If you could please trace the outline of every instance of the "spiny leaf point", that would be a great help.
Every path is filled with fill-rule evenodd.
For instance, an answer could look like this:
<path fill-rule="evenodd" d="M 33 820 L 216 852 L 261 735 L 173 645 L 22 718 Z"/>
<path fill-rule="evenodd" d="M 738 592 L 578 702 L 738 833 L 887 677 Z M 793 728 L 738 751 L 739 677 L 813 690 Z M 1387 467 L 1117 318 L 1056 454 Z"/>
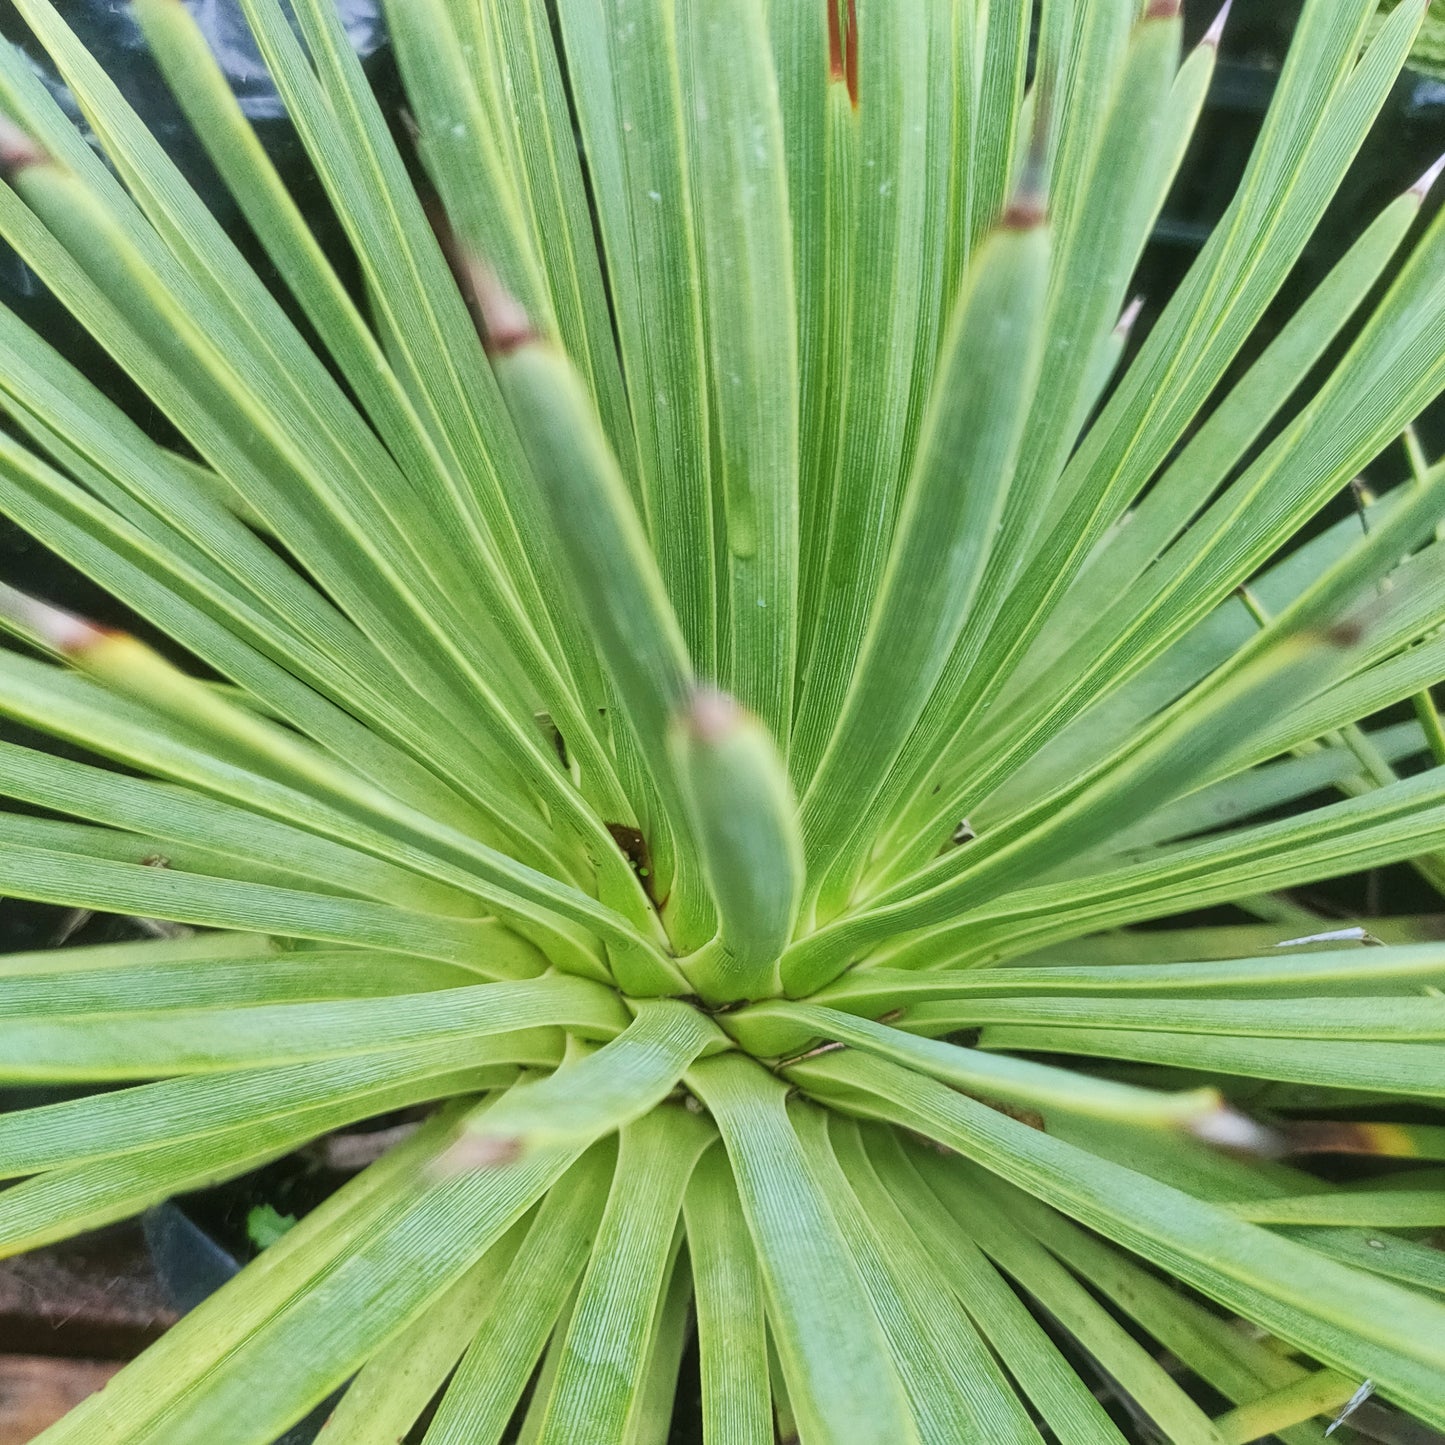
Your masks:
<path fill-rule="evenodd" d="M 1137 321 L 1145 303 L 1145 298 L 1140 294 L 1132 299 L 1121 314 L 1114 329 L 1114 334 L 1122 338 L 1128 337 Z"/>
<path fill-rule="evenodd" d="M 1422 200 L 1426 197 L 1436 181 L 1445 169 L 1445 154 L 1441 155 L 1419 178 L 1410 188 L 1408 194 L 1414 195 Z"/>
<path fill-rule="evenodd" d="M 1222 39 L 1223 34 L 1231 9 L 1233 0 L 1225 0 L 1224 4 L 1201 39 L 1201 45 L 1217 50 Z"/>
<path fill-rule="evenodd" d="M 1217 1147 L 1234 1152 L 1265 1156 L 1277 1156 L 1281 1151 L 1281 1142 L 1273 1132 L 1244 1115 L 1221 1103 L 1219 1107 L 1207 1111 L 1190 1122 L 1189 1132 L 1202 1141 Z"/>

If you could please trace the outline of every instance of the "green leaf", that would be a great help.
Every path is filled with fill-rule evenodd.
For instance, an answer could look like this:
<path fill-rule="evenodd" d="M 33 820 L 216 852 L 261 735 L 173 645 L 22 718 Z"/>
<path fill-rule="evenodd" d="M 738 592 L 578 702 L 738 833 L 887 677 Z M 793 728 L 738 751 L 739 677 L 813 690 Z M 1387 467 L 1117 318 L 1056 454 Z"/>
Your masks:
<path fill-rule="evenodd" d="M 693 833 L 719 920 L 716 942 L 684 965 L 684 971 L 704 998 L 721 1001 L 764 996 L 777 990 L 777 959 L 791 938 L 801 902 L 805 870 L 795 808 L 786 769 L 775 744 L 761 724 L 724 695 L 700 691 L 672 729 L 671 747 L 682 791 L 690 807 Z"/>
<path fill-rule="evenodd" d="M 982 1328 L 1003 1328 L 1003 1322 L 1021 1314 L 1034 1328 L 1028 1332 L 1034 1357 L 1039 1355 L 1038 1338 L 1043 1333 L 1010 1290 L 1000 1290 L 979 1251 L 1009 1276 L 1078 1343 L 1141 1409 L 1179 1444 L 1218 1445 L 1218 1438 L 1203 1413 L 1151 1354 L 1078 1283 L 985 1195 L 971 1188 L 957 1169 L 932 1167 L 921 1155 L 911 1155 L 909 1164 L 928 1186 L 914 1206 L 929 1221 L 928 1239 L 941 1258 L 978 1292 Z M 1081 1440 L 1100 1433 L 1098 1403 L 1070 1369 L 1063 1390 Z M 1039 1389 L 1059 1385 L 1048 1363 L 1036 1363 L 1025 1375 Z M 1081 1392 L 1088 1405 L 1080 1411 L 1078 1397 Z"/>
<path fill-rule="evenodd" d="M 1046 999 L 989 999 L 957 1005 L 922 1004 L 910 1014 L 909 1024 L 925 1031 L 943 1031 L 962 1025 L 1020 1024 L 1186 1033 L 1365 1042 L 1372 1040 L 1433 1041 L 1445 1038 L 1445 998 L 1401 996 L 1372 998 L 1275 998 L 1263 1009 L 1256 1000 L 1217 999 L 1197 1000 L 1112 998 L 1105 1000 Z"/>
<path fill-rule="evenodd" d="M 987 1030 L 981 1042 L 988 1049 L 1032 1050 L 1154 1062 L 1179 1067 L 1351 1089 L 1375 1090 L 1422 1098 L 1440 1098 L 1445 1091 L 1440 1071 L 1445 1051 L 1433 1044 L 1302 1039 L 1063 1027 L 996 1025 Z"/>
<path fill-rule="evenodd" d="M 866 1157 L 850 1146 L 850 1174 L 866 1194 L 870 1214 L 893 1218 L 896 1226 L 911 1231 L 936 1267 L 942 1264 L 951 1285 L 973 1321 L 1011 1373 L 1019 1391 L 1029 1398 L 1059 1438 L 1108 1445 L 1118 1445 L 1123 1438 L 1095 1399 L 1028 1310 L 958 1226 L 914 1168 L 892 1130 L 865 1132 Z"/>
<path fill-rule="evenodd" d="M 580 1439 L 622 1439 L 641 1398 L 654 1311 L 667 1283 L 683 1195 L 696 1161 L 715 1135 L 704 1123 L 678 1108 L 660 1108 L 624 1128 L 620 1135 L 617 1170 L 570 1321 L 538 1437 L 539 1445 L 559 1445 Z"/>
<path fill-rule="evenodd" d="M 727 1055 L 693 1066 L 687 1081 L 712 1114 L 726 1148 L 762 1273 L 770 1327 L 787 1383 L 788 1396 L 804 1433 L 892 1445 L 918 1439 L 889 1351 L 848 1245 L 788 1116 L 785 1086 L 745 1058 Z"/>
<path fill-rule="evenodd" d="M 290 1112 L 172 1144 L 146 1147 L 52 1170 L 6 1188 L 0 1201 L 0 1252 L 10 1256 L 130 1217 L 177 1194 L 205 1188 L 258 1168 L 331 1130 L 387 1110 L 467 1093 L 502 1081 L 485 1065 L 448 1074 L 406 1079 L 393 1088 L 309 1108 L 304 1105 Z"/>
<path fill-rule="evenodd" d="M 221 1131 L 284 1124 L 289 1116 L 320 1108 L 349 1108 L 365 1114 L 369 1099 L 467 1070 L 492 1071 L 504 1078 L 515 1071 L 507 1045 L 499 1039 L 483 1043 L 469 1037 L 419 1044 L 384 1052 L 170 1079 L 0 1114 L 0 1176 L 15 1177 L 155 1146 L 177 1144 Z"/>
<path fill-rule="evenodd" d="M 1306 877 L 1339 876 L 1363 865 L 1404 860 L 1430 847 L 1438 829 L 1440 780 L 1433 771 L 1303 815 L 1164 851 L 1146 861 L 1057 884 L 1020 889 L 1001 898 L 996 905 L 967 914 L 919 940 L 920 963 L 961 955 L 960 938 L 987 958 L 1001 951 L 1020 952 L 1046 941 L 1232 899 L 1261 888 L 1287 888 Z M 1066 920 L 1058 914 L 1061 899 L 1074 911 Z M 900 950 L 894 961 L 914 962 Z"/>
<path fill-rule="evenodd" d="M 856 781 L 881 779 L 932 690 L 971 605 L 1004 507 L 1044 349 L 1040 325 L 1048 265 L 1048 233 L 1035 198 L 1024 195 L 1014 203 L 1014 212 L 973 257 L 951 318 L 912 470 L 904 490 L 896 530 L 849 688 L 801 806 L 804 835 L 812 868 L 827 868 L 849 811 L 867 805 L 872 789 Z"/>
<path fill-rule="evenodd" d="M 711 462 L 709 480 L 718 546 L 716 618 L 720 636 L 716 677 L 785 744 L 792 719 L 797 622 L 799 421 L 797 336 L 791 231 L 778 88 L 767 43 L 765 0 L 733 0 L 721 8 L 674 4 L 677 129 L 686 139 L 685 171 L 707 362 L 706 396 Z"/>
<path fill-rule="evenodd" d="M 1052 527 L 1033 550 L 1026 570 L 1016 581 L 977 681 L 1001 677 L 1062 597 L 1094 542 L 1147 481 L 1202 404 L 1286 275 L 1382 103 L 1408 49 L 1410 21 L 1403 11 L 1388 34 L 1378 37 L 1362 66 L 1354 67 L 1369 3 L 1336 6 L 1314 5 L 1304 14 L 1243 181 L 1233 203 L 1060 480 Z"/>
<path fill-rule="evenodd" d="M 634 1005 L 638 1016 L 611 1041 L 542 1079 L 515 1087 L 479 1120 L 477 1132 L 464 1136 L 458 1147 L 458 1159 L 485 1165 L 539 1148 L 584 1147 L 604 1133 L 626 1127 L 659 1106 L 698 1056 L 721 1045 L 723 1037 L 697 1010 L 674 1000 L 645 1000 Z"/>
<path fill-rule="evenodd" d="M 1341 1410 L 1359 1391 L 1364 1382 L 1326 1370 L 1317 1372 L 1272 1394 L 1238 1407 L 1218 1417 L 1215 1423 L 1223 1437 L 1229 1442 L 1248 1442 L 1317 1416 L 1340 1416 Z"/>
<path fill-rule="evenodd" d="M 1283 1225 L 1280 1232 L 1308 1244 L 1312 1248 L 1340 1261 L 1436 1294 L 1445 1294 L 1445 1255 L 1430 1245 L 1378 1231 L 1301 1226 L 1296 1230 Z"/>
<path fill-rule="evenodd" d="M 674 1256 L 669 1284 L 658 1300 L 651 1328 L 650 1350 L 644 1370 L 644 1384 L 631 1412 L 629 1428 L 637 1445 L 669 1445 L 672 1433 L 672 1419 L 684 1351 L 690 1343 L 692 1287 L 689 1269 L 680 1257 Z"/>
<path fill-rule="evenodd" d="M 626 12 L 613 0 L 562 0 L 556 14 L 596 215 L 636 440 L 641 508 L 655 561 L 647 566 L 675 610 L 680 639 L 704 676 L 716 676 L 720 653 L 717 615 L 719 546 L 710 485 L 710 398 L 700 270 L 683 116 L 682 71 L 677 10 L 672 3 Z"/>
<path fill-rule="evenodd" d="M 560 352 L 536 337 L 524 315 L 482 280 L 477 295 L 498 381 L 550 517 L 550 529 L 580 610 L 594 621 L 599 649 L 636 741 L 643 764 L 664 805 L 674 835 L 687 839 L 687 817 L 666 759 L 670 719 L 682 711 L 693 689 L 692 666 L 680 628 L 617 464 L 574 369 Z M 658 882 L 684 920 L 683 941 L 695 930 L 701 943 L 706 901 L 689 895 L 687 874 L 680 883 L 665 872 Z M 651 836 L 655 868 L 666 837 Z"/>
<path fill-rule="evenodd" d="M 815 1175 L 826 1184 L 829 1202 L 858 1267 L 910 1400 L 920 1439 L 932 1442 L 978 1438 L 1036 1445 L 1042 1438 L 956 1296 L 937 1280 L 928 1257 L 885 1191 L 860 1192 L 867 1184 L 860 1143 L 847 1124 L 813 1108 L 795 1108 L 794 1119 Z"/>
<path fill-rule="evenodd" d="M 559 975 L 546 978 L 391 998 L 107 1015 L 23 1017 L 0 1021 L 0 1074 L 8 1078 L 128 1079 L 167 1074 L 202 1073 L 292 1059 L 335 1057 L 455 1035 L 482 1037 L 521 1032 L 519 1061 L 536 1046 L 535 1030 L 567 1026 L 604 1038 L 625 1026 L 626 1014 L 614 993 L 586 980 Z"/>
<path fill-rule="evenodd" d="M 375 1221 L 325 1272 L 325 1287 L 298 1293 L 222 1358 L 214 1351 L 215 1335 L 191 1368 L 205 1373 L 205 1389 L 186 1392 L 184 1374 L 149 1402 L 145 1426 L 117 1435 L 117 1439 L 152 1442 L 180 1439 L 213 1439 L 220 1445 L 264 1445 L 325 1397 L 364 1361 L 432 1307 L 565 1171 L 573 1155 L 542 1156 L 503 1169 L 475 1172 L 428 1184 Z M 219 1312 L 230 1302 L 224 1289 L 214 1297 Z M 255 1379 L 267 1379 L 265 1396 L 257 1398 Z"/>
<path fill-rule="evenodd" d="M 796 1024 L 802 1036 L 794 1051 L 816 1036 L 846 1044 L 906 1066 L 977 1095 L 1020 1106 L 1113 1119 L 1146 1128 L 1174 1128 L 1247 1146 L 1256 1131 L 1247 1121 L 1224 1108 L 1217 1092 L 1207 1089 L 1167 1094 L 1056 1069 L 1042 1063 L 965 1048 L 930 1038 L 913 1038 L 901 1028 L 848 1016 L 829 1009 L 792 1004 L 764 1006 L 741 1016 L 740 1022 L 754 1016 Z M 931 1006 L 924 1004 L 912 1010 L 903 1028 L 912 1027 Z M 957 1009 L 960 1014 L 991 1007 L 988 1000 Z"/>
<path fill-rule="evenodd" d="M 555 1324 L 570 1314 L 569 1299 L 590 1253 L 606 1200 L 616 1156 L 612 1140 L 606 1140 L 587 1151 L 542 1201 L 473 1340 L 444 1395 L 425 1437 L 425 1445 L 479 1445 L 500 1441 Z"/>
<path fill-rule="evenodd" d="M 405 1436 L 453 1370 L 493 1300 L 496 1289 L 514 1259 L 532 1221 L 526 1217 L 485 1253 L 484 1257 L 422 1316 L 375 1355 L 352 1381 L 337 1408 L 330 1415 L 324 1427 L 338 1445 L 392 1445 Z"/>
<path fill-rule="evenodd" d="M 966 999 L 1010 995 L 1088 997 L 1092 995 L 1156 994 L 1192 998 L 1239 994 L 1270 996 L 1371 994 L 1437 982 L 1445 973 L 1445 944 L 1421 943 L 1292 953 L 1278 951 L 1267 955 L 1207 962 L 1087 964 L 1014 965 L 1005 970 L 950 970 L 920 974 L 878 966 L 855 970 L 816 996 L 817 1002 L 864 1013 L 886 1002 L 956 1000 L 966 1007 Z M 1208 937 L 1185 934 L 1198 943 L 1200 952 L 1209 951 Z M 1075 943 L 1070 952 L 1087 954 L 1087 945 Z M 1120 943 L 1110 939 L 1109 952 L 1122 951 Z"/>
<path fill-rule="evenodd" d="M 549 331 L 555 327 L 566 350 L 580 368 L 628 475 L 634 470 L 631 432 L 582 169 L 575 149 L 565 84 L 544 7 L 529 0 L 500 12 L 458 5 L 449 0 L 388 5 L 387 21 L 416 111 L 420 145 L 456 236 L 471 254 L 488 259 L 506 285 Z M 528 95 L 532 104 L 516 105 L 518 95 Z"/>
<path fill-rule="evenodd" d="M 1120 1382 L 1135 1380 L 1129 1387 L 1136 1398 L 1155 1400 L 1151 1412 L 1167 1421 L 1173 1416 L 1175 1431 L 1191 1430 L 1218 1439 L 1218 1431 L 1133 1337 L 1082 1285 L 1084 1280 L 1106 1300 L 1228 1400 L 1249 1400 L 1307 1377 L 1305 1368 L 1284 1354 L 1272 1337 L 1256 1338 L 1222 1316 L 1022 1192 L 975 1172 L 969 1179 L 967 1219 L 987 1219 L 992 1240 L 984 1246 L 1000 1258 L 1020 1260 L 1019 1278 L 1053 1311 L 1060 1307 L 1091 1320 L 1089 1325 L 1074 1332 L 1094 1348 L 1113 1337 L 1122 1343 L 1125 1355 L 1133 1355 L 1153 1367 L 1143 1380 L 1127 1364 L 1119 1374 L 1101 1349 L 1100 1358 Z M 1286 1445 L 1325 1445 L 1322 1431 L 1312 1426 L 1295 1426 L 1279 1432 Z M 935 1187 L 948 1188 L 958 1183 L 934 1169 Z M 1011 1221 L 1009 1230 L 997 1228 L 1002 1218 Z M 980 1196 L 989 1206 L 980 1210 Z"/>
<path fill-rule="evenodd" d="M 1403 1188 L 1380 1190 L 1356 1189 L 1321 1198 L 1313 1196 L 1289 1197 L 1247 1202 L 1232 1206 L 1235 1213 L 1256 1223 L 1331 1226 L 1357 1226 L 1371 1228 L 1434 1228 L 1445 1222 L 1445 1191 Z"/>
<path fill-rule="evenodd" d="M 15 954 L 7 957 L 0 973 L 0 1015 L 152 1012 L 160 1009 L 322 1001 L 326 999 L 415 994 L 476 982 L 475 972 L 370 950 L 306 950 L 247 960 L 198 960 L 151 965 L 126 959 L 126 965 L 86 970 L 83 957 L 67 961 L 69 966 L 28 973 Z M 67 950 L 78 955 L 90 950 Z"/>
<path fill-rule="evenodd" d="M 706 1151 L 696 1166 L 682 1205 L 695 1300 L 704 1437 L 713 1445 L 753 1445 L 772 1430 L 769 1394 L 769 1367 L 762 1277 L 725 1150 L 719 1145 Z"/>
<path fill-rule="evenodd" d="M 861 0 L 838 10 L 848 18 L 848 35 L 835 65 L 825 42 L 806 57 L 828 94 L 804 103 L 827 106 L 827 154 L 811 157 L 807 174 L 795 172 L 794 195 L 803 195 L 823 182 L 823 250 L 816 233 L 796 264 L 805 325 L 801 348 L 805 377 L 815 354 L 819 389 L 803 444 L 812 477 L 804 493 L 798 691 L 789 759 L 803 793 L 839 716 L 885 567 L 904 484 L 916 448 L 950 298 L 942 290 L 952 232 L 956 266 L 968 216 L 950 208 L 959 174 L 953 169 L 955 124 L 962 123 L 967 93 L 955 76 L 955 7 L 934 0 L 900 9 L 884 0 Z M 926 74 L 942 83 L 920 87 L 916 78 Z"/>
<path fill-rule="evenodd" d="M 897 1066 L 849 1054 L 824 1056 L 796 1069 L 801 1080 L 829 1079 L 861 1091 L 864 1108 L 921 1130 L 1136 1251 L 1227 1306 L 1233 1306 L 1297 1346 L 1340 1368 L 1366 1369 L 1383 1392 L 1431 1424 L 1444 1420 L 1434 1384 L 1445 1365 L 1439 1342 L 1445 1339 L 1445 1309 L 1424 1297 L 1320 1257 L 1294 1243 L 1239 1221 L 1222 1209 L 1065 1144 Z"/>

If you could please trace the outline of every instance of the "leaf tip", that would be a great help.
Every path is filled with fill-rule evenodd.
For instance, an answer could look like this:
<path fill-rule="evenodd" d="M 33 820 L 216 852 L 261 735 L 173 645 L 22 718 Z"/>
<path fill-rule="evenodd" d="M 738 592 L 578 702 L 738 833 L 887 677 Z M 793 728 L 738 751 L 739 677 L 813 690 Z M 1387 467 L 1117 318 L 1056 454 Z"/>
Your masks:
<path fill-rule="evenodd" d="M 1280 1154 L 1280 1143 L 1273 1132 L 1230 1107 L 1214 1093 L 1214 1104 L 1193 1117 L 1188 1124 L 1189 1132 L 1205 1143 L 1235 1153 L 1269 1156 Z"/>
<path fill-rule="evenodd" d="M 856 110 L 858 105 L 858 73 L 856 0 L 827 0 L 829 60 L 829 77 L 831 82 L 845 84 L 852 107 Z M 842 11 L 846 5 L 846 21 Z"/>
<path fill-rule="evenodd" d="M 0 589 L 0 612 L 59 653 L 71 658 L 79 656 L 114 634 L 75 615 L 11 588 Z"/>
<path fill-rule="evenodd" d="M 1160 20 L 1172 20 L 1178 18 L 1182 9 L 1181 0 L 1150 0 L 1141 18 L 1145 22 Z"/>
<path fill-rule="evenodd" d="M 8 119 L 0 116 L 0 177 L 9 183 L 30 167 L 46 163 L 50 158 L 47 152 L 25 132 Z"/>
<path fill-rule="evenodd" d="M 1409 189 L 1407 193 L 1423 201 L 1445 168 L 1445 154 L 1441 155 L 1419 178 Z"/>
<path fill-rule="evenodd" d="M 505 356 L 540 338 L 526 310 L 518 299 L 509 292 L 489 266 L 469 259 L 461 262 L 465 286 L 485 349 L 490 356 Z"/>
<path fill-rule="evenodd" d="M 716 744 L 725 740 L 736 728 L 745 715 L 743 707 L 728 694 L 712 688 L 700 687 L 694 691 L 681 719 L 683 726 L 692 738 L 705 744 Z"/>
<path fill-rule="evenodd" d="M 1343 618 L 1324 629 L 1321 635 L 1323 641 L 1329 646 L 1341 649 L 1351 648 L 1359 644 L 1364 638 L 1366 629 L 1360 620 L 1351 618 Z"/>
<path fill-rule="evenodd" d="M 1387 1123 L 1335 1120 L 1290 1120 L 1281 1125 L 1283 1153 L 1291 1155 L 1324 1153 L 1402 1158 L 1418 1157 L 1420 1150 L 1409 1127 Z"/>
<path fill-rule="evenodd" d="M 1053 107 L 1052 92 L 1044 88 L 1041 92 L 1026 153 L 1016 182 L 1000 219 L 1000 227 L 1005 230 L 1026 231 L 1043 225 L 1047 218 L 1048 182 L 1048 139 L 1051 127 L 1050 115 Z"/>
<path fill-rule="evenodd" d="M 1127 340 L 1142 311 L 1145 301 L 1144 296 L 1140 295 L 1133 298 L 1120 315 L 1113 332 L 1114 336 L 1122 340 Z"/>
<path fill-rule="evenodd" d="M 1004 230 L 1023 231 L 1032 230 L 1044 224 L 1048 216 L 1042 193 L 1019 190 L 1001 215 L 1000 224 Z"/>
<path fill-rule="evenodd" d="M 457 286 L 467 304 L 483 347 L 490 357 L 504 356 L 531 342 L 539 340 L 540 336 L 523 304 L 510 292 L 489 264 L 468 252 L 458 239 L 447 218 L 438 208 L 432 208 L 428 217 Z"/>
<path fill-rule="evenodd" d="M 1201 45 L 1210 49 L 1217 51 L 1221 42 L 1223 34 L 1232 6 L 1233 0 L 1226 0 L 1201 39 Z"/>
<path fill-rule="evenodd" d="M 432 1171 L 439 1178 L 449 1178 L 464 1172 L 501 1168 L 516 1162 L 524 1152 L 524 1141 L 516 1135 L 493 1135 L 482 1133 L 467 1133 L 433 1162 Z"/>

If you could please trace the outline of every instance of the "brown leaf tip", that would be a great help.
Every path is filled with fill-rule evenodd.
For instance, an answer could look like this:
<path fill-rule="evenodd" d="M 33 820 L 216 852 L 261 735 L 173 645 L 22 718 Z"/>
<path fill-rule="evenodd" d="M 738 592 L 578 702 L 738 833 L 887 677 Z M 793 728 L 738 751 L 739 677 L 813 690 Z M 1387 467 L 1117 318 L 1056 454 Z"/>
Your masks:
<path fill-rule="evenodd" d="M 1043 224 L 1048 217 L 1044 198 L 1041 193 L 1020 191 L 1007 206 L 1000 219 L 1000 226 L 1006 230 L 1024 231 L 1033 229 Z"/>
<path fill-rule="evenodd" d="M 1388 1126 L 1346 1121 L 1291 1120 L 1279 1125 L 1286 1151 L 1291 1154 L 1332 1153 L 1364 1155 L 1381 1155 L 1389 1152 Z"/>
<path fill-rule="evenodd" d="M 846 84 L 851 105 L 856 109 L 858 104 L 858 61 L 856 0 L 825 0 L 827 7 L 827 22 L 829 53 L 829 77 L 832 82 Z M 846 20 L 842 10 L 846 4 Z"/>
<path fill-rule="evenodd" d="M 1041 225 L 1047 220 L 1047 137 L 1049 130 L 1047 112 L 1051 105 L 1050 97 L 1044 96 L 1036 115 L 1028 153 L 1023 163 L 1017 184 L 1000 219 L 1000 226 L 1007 230 L 1029 230 Z"/>
<path fill-rule="evenodd" d="M 1180 0 L 1150 0 L 1142 17 L 1143 21 L 1160 20 L 1169 20 L 1177 18 L 1181 12 L 1181 5 Z"/>
<path fill-rule="evenodd" d="M 845 79 L 845 67 L 842 24 L 838 0 L 825 0 L 827 11 L 827 23 L 829 54 L 829 79 L 837 83 Z"/>

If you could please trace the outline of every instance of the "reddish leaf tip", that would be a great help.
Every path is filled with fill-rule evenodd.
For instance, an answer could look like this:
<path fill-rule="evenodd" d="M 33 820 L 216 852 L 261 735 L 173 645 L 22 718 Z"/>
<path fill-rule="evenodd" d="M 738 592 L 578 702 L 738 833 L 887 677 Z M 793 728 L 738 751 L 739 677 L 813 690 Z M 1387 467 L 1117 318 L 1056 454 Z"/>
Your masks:
<path fill-rule="evenodd" d="M 1014 196 L 1000 218 L 1000 226 L 1005 230 L 1026 231 L 1044 224 L 1047 218 L 1047 210 L 1043 193 L 1037 190 L 1021 188 Z"/>
<path fill-rule="evenodd" d="M 9 182 L 30 166 L 45 163 L 49 158 L 46 152 L 26 133 L 7 119 L 0 117 L 0 177 Z"/>
<path fill-rule="evenodd" d="M 509 292 L 489 266 L 463 256 L 458 268 L 474 312 L 485 349 L 491 356 L 504 356 L 527 344 L 538 340 L 539 336 L 521 302 Z"/>
<path fill-rule="evenodd" d="M 37 635 L 49 646 L 69 657 L 79 656 L 109 637 L 121 635 L 96 626 L 82 618 L 10 588 L 0 588 L 0 610 L 23 628 Z"/>
<path fill-rule="evenodd" d="M 1171 20 L 1177 18 L 1181 12 L 1181 5 L 1180 0 L 1151 0 L 1142 17 L 1143 21 L 1160 20 Z"/>
<path fill-rule="evenodd" d="M 1365 635 L 1364 625 L 1359 620 L 1346 618 L 1328 627 L 1323 634 L 1324 641 L 1331 646 L 1343 649 L 1354 647 L 1362 641 Z"/>
<path fill-rule="evenodd" d="M 684 723 L 691 737 L 705 744 L 716 744 L 726 739 L 735 729 L 745 714 L 741 705 L 730 695 L 715 689 L 703 687 L 694 692 L 684 717 Z"/>
<path fill-rule="evenodd" d="M 858 77 L 856 0 L 826 0 L 829 53 L 829 75 L 832 82 L 846 85 L 851 105 L 856 109 L 858 104 Z M 846 22 L 841 8 L 846 4 Z"/>

